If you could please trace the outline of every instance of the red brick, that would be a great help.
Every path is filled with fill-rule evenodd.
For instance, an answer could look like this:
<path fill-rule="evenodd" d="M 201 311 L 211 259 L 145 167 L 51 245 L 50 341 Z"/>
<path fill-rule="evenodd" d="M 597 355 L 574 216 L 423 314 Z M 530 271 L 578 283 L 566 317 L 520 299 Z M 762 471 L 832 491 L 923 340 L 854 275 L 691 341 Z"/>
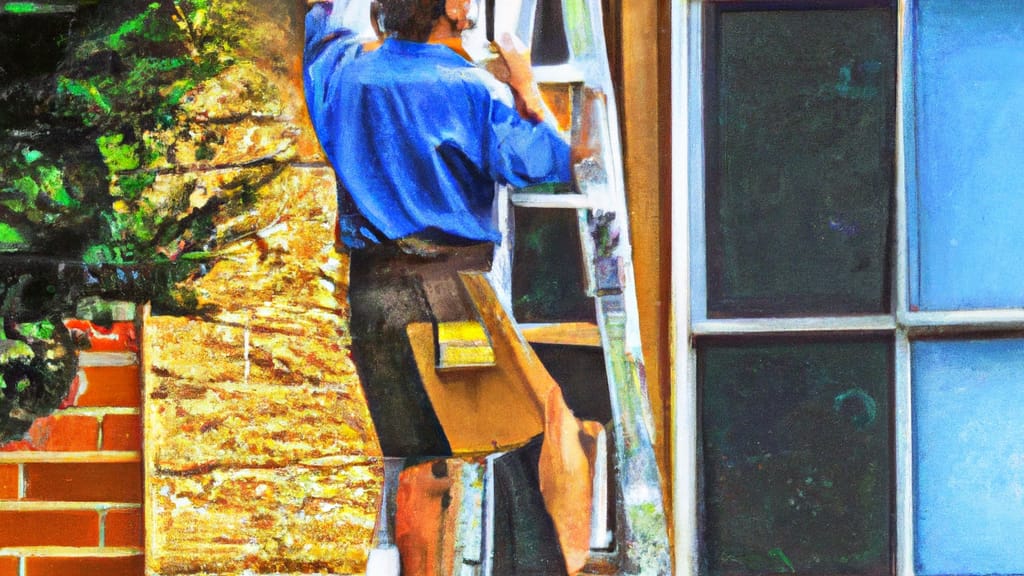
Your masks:
<path fill-rule="evenodd" d="M 18 464 L 8 464 L 6 465 L 0 465 L 0 499 L 18 499 L 19 478 Z"/>
<path fill-rule="evenodd" d="M 0 542 L 9 547 L 28 546 L 99 546 L 99 520 L 97 511 L 85 510 L 76 511 L 0 511 Z"/>
<path fill-rule="evenodd" d="M 69 416 L 55 415 L 35 420 L 28 432 L 29 441 L 34 450 L 53 451 L 92 451 L 97 449 L 99 424 L 96 418 L 88 416 Z"/>
<path fill-rule="evenodd" d="M 134 323 L 130 322 L 114 322 L 109 329 L 85 320 L 65 320 L 66 327 L 70 330 L 77 330 L 86 334 L 90 344 L 89 351 L 108 352 L 138 351 L 138 340 Z"/>
<path fill-rule="evenodd" d="M 17 557 L 9 556 L 0 557 L 0 576 L 19 576 L 19 560 Z"/>
<path fill-rule="evenodd" d="M 103 416 L 103 429 L 102 450 L 136 451 L 141 449 L 142 444 L 141 437 L 142 428 L 140 415 L 123 415 L 118 414 Z"/>
<path fill-rule="evenodd" d="M 48 557 L 27 557 L 26 562 L 26 576 L 139 576 L 144 573 L 144 561 L 142 555 L 117 557 L 76 557 L 70 558 Z"/>
<path fill-rule="evenodd" d="M 61 501 L 141 502 L 142 486 L 142 467 L 140 463 L 25 463 L 25 495 L 26 499 Z"/>
<path fill-rule="evenodd" d="M 141 403 L 141 381 L 139 368 L 135 366 L 104 366 L 100 367 L 86 367 L 82 369 L 85 377 L 75 403 L 76 406 L 90 406 L 139 407 Z"/>
<path fill-rule="evenodd" d="M 134 547 L 143 548 L 143 514 L 141 509 L 116 509 L 107 511 L 105 522 L 105 538 L 104 545 L 110 547 Z"/>

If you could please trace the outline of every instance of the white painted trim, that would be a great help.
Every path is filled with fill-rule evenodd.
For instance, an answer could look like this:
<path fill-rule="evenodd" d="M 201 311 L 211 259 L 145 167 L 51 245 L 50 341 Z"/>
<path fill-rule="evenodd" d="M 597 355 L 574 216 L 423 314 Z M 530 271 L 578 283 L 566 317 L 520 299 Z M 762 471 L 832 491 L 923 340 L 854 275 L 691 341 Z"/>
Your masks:
<path fill-rule="evenodd" d="M 30 546 L 28 547 L 12 547 L 0 548 L 0 557 L 8 557 L 13 556 L 25 558 L 32 557 L 63 557 L 86 558 L 109 558 L 143 556 L 143 550 L 139 548 L 123 547 L 73 547 L 51 546 Z"/>
<path fill-rule="evenodd" d="M 51 501 L 21 500 L 19 501 L 0 501 L 0 511 L 34 512 L 39 511 L 104 511 L 114 509 L 140 509 L 142 505 L 138 503 L 112 502 L 72 501 Z"/>
<path fill-rule="evenodd" d="M 911 346 L 905 326 L 901 322 L 895 333 L 894 376 L 894 467 L 895 559 L 896 576 L 914 576 L 913 423 Z M 908 210 L 908 183 L 907 144 L 914 141 L 908 137 L 907 122 L 908 102 L 913 102 L 912 79 L 907 74 L 912 66 L 912 43 L 910 38 L 911 28 L 909 21 L 908 0 L 899 0 L 897 12 L 895 157 L 894 216 L 895 253 L 893 257 L 894 297 L 893 305 L 896 319 L 905 318 L 910 306 L 910 282 Z"/>
<path fill-rule="evenodd" d="M 140 409 L 135 407 L 73 407 L 75 406 L 59 410 L 53 413 L 54 416 L 68 416 L 72 415 L 81 416 L 88 416 L 97 418 L 101 418 L 112 415 L 129 415 L 136 416 L 141 414 Z"/>
<path fill-rule="evenodd" d="M 591 208 L 594 204 L 593 200 L 589 197 L 583 194 L 551 194 L 529 193 L 511 193 L 511 203 L 515 206 L 530 208 L 553 208 L 582 209 Z"/>
<path fill-rule="evenodd" d="M 137 353 L 132 352 L 96 352 L 84 351 L 79 353 L 79 367 L 113 367 L 134 366 L 139 364 Z"/>
<path fill-rule="evenodd" d="M 982 330 L 1017 329 L 1024 327 L 1024 309 L 986 309 L 979 310 L 932 311 L 924 312 L 907 312 L 900 315 L 899 323 L 913 333 L 920 333 L 941 328 L 956 332 L 961 332 Z"/>
<path fill-rule="evenodd" d="M 678 110 L 685 111 L 683 123 L 673 135 L 685 133 L 687 147 L 674 163 L 674 167 L 686 166 L 685 179 L 680 179 L 681 185 L 689 187 L 687 194 L 680 199 L 682 205 L 689 206 L 687 225 L 689 234 L 686 248 L 689 259 L 687 265 L 691 280 L 689 286 L 690 318 L 702 320 L 707 318 L 707 259 L 706 255 L 705 182 L 704 80 L 704 66 L 702 1 L 687 0 L 688 11 L 685 20 L 679 23 L 678 29 L 685 32 L 680 41 L 683 52 L 680 56 L 684 76 L 679 79 L 679 87 L 685 90 L 686 100 Z"/>
<path fill-rule="evenodd" d="M 135 451 L 96 451 L 62 452 L 13 451 L 11 452 L 0 452 L 0 464 L 15 463 L 85 463 L 92 464 L 141 462 L 141 452 Z"/>
<path fill-rule="evenodd" d="M 898 331 L 895 344 L 895 404 L 894 408 L 895 418 L 893 433 L 895 437 L 895 485 L 894 502 L 896 521 L 896 576 L 914 576 L 914 558 L 913 443 L 911 371 L 911 345 L 905 333 Z"/>
<path fill-rule="evenodd" d="M 671 446 L 673 457 L 673 510 L 675 575 L 692 576 L 697 575 L 697 456 L 695 353 L 690 345 L 691 303 L 690 193 L 692 162 L 691 142 L 700 142 L 699 137 L 691 141 L 692 107 L 691 92 L 691 77 L 690 30 L 691 20 L 700 20 L 695 0 L 674 0 L 671 5 L 671 101 L 672 157 L 671 272 L 672 366 L 673 382 L 670 405 L 672 409 Z"/>
<path fill-rule="evenodd" d="M 728 319 L 707 320 L 694 322 L 692 329 L 694 335 L 703 336 L 750 334 L 824 332 L 863 332 L 894 331 L 897 324 L 891 315 L 873 315 L 871 316 L 829 317 Z"/>
<path fill-rule="evenodd" d="M 909 267 L 908 260 L 909 240 L 907 234 L 908 213 L 906 159 L 906 121 L 904 103 L 908 97 L 908 83 L 904 77 L 911 56 L 907 51 L 910 43 L 906 35 L 910 29 L 907 20 L 907 0 L 900 0 L 897 15 L 896 82 L 896 97 L 894 183 L 894 221 L 895 249 L 893 270 L 894 274 L 894 298 L 893 305 L 898 315 L 909 310 Z"/>

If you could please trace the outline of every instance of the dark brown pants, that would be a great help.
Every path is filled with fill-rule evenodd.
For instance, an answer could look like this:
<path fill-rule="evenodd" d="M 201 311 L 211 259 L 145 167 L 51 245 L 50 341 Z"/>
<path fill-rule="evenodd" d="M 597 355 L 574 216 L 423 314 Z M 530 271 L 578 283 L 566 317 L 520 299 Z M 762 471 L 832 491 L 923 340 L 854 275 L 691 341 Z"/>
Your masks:
<path fill-rule="evenodd" d="M 415 322 L 434 322 L 472 318 L 471 305 L 458 277 L 460 271 L 486 271 L 490 269 L 493 250 L 492 244 L 476 244 L 465 246 L 429 246 L 430 254 L 411 254 L 392 243 L 355 251 L 351 255 L 349 298 L 351 309 L 350 331 L 352 338 L 352 352 L 384 455 L 389 456 L 448 456 L 451 450 L 421 381 L 406 333 L 406 325 Z"/>

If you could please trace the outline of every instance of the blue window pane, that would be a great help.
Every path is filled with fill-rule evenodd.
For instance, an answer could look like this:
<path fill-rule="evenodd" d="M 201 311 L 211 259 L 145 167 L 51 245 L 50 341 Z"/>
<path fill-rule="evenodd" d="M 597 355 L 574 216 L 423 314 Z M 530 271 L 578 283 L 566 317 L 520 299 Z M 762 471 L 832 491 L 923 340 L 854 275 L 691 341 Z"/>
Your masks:
<path fill-rule="evenodd" d="M 915 91 L 917 195 L 911 194 L 912 216 L 916 213 L 917 236 L 911 236 L 914 279 L 912 303 L 922 309 L 992 308 L 1024 306 L 1024 267 L 1018 257 L 1024 250 L 1024 181 L 1021 177 L 1024 153 L 1024 2 L 1016 0 L 919 0 L 916 6 L 915 63 Z"/>
<path fill-rule="evenodd" d="M 1024 547 L 1020 546 L 1024 527 L 1024 390 L 1020 387 L 1024 366 L 1024 339 L 950 342 L 917 342 L 913 348 L 914 414 L 915 556 L 918 575 L 1024 574 Z"/>

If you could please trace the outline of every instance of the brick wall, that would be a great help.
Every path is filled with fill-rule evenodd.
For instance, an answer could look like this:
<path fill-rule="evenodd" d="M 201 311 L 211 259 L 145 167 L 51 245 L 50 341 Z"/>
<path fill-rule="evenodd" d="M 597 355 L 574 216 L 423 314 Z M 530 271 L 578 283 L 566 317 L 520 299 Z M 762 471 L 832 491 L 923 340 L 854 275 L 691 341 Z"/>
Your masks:
<path fill-rule="evenodd" d="M 63 406 L 52 415 L 35 420 L 25 439 L 0 446 L 0 576 L 140 575 L 143 571 L 143 545 L 140 380 L 136 327 L 132 321 L 116 322 L 111 329 L 102 329 L 82 320 L 68 321 L 68 327 L 88 333 L 92 348 L 79 354 L 79 374 Z"/>

